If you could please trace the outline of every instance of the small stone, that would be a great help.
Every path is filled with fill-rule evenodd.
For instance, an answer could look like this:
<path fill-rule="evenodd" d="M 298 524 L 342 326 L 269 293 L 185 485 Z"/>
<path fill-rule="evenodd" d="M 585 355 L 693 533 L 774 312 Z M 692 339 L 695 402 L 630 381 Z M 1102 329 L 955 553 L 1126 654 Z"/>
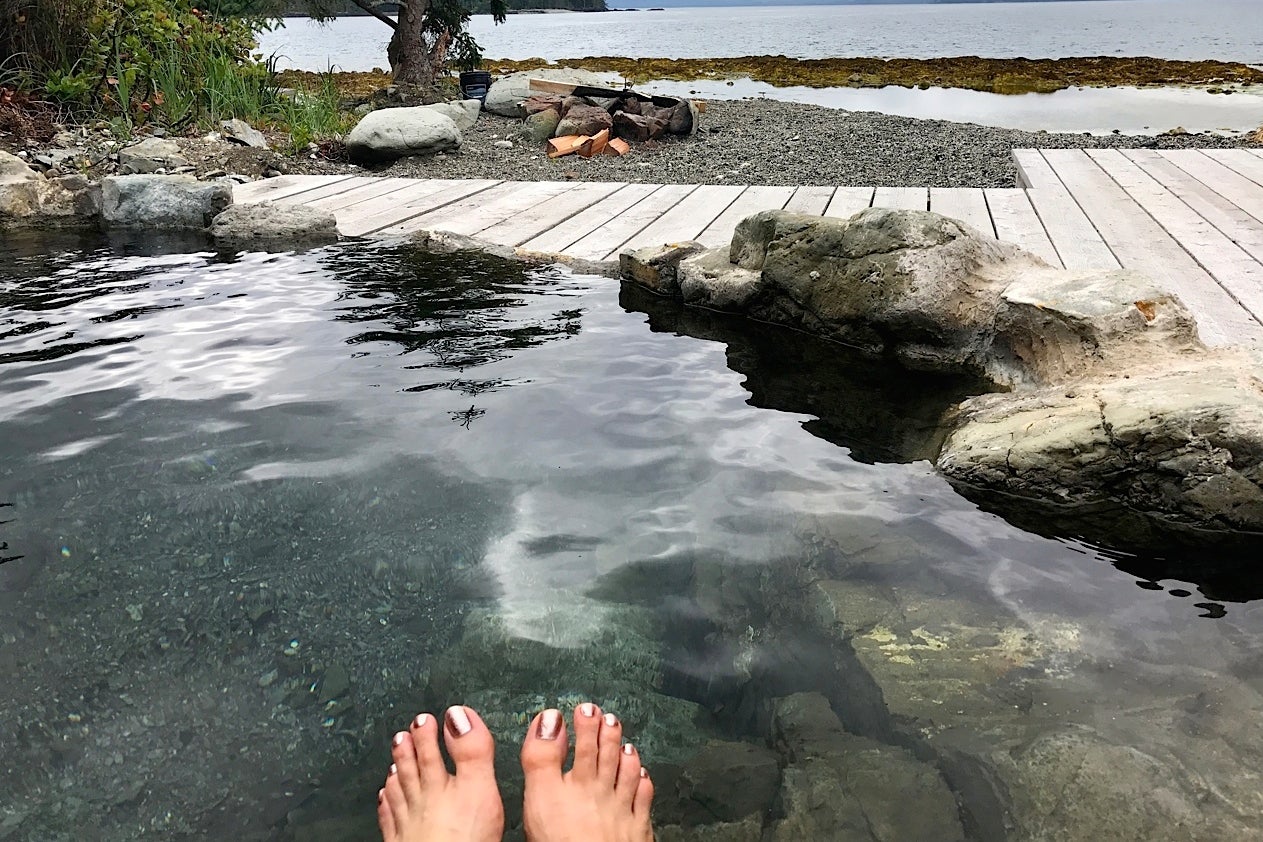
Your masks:
<path fill-rule="evenodd" d="M 277 679 L 279 675 L 279 671 L 276 669 L 272 669 L 261 676 L 258 680 L 258 687 L 265 688 L 271 686 Z"/>
<path fill-rule="evenodd" d="M 492 143 L 492 147 L 507 149 L 513 148 L 514 144 L 508 140 L 497 140 Z"/>
<path fill-rule="evenodd" d="M 142 620 L 142 607 L 137 604 L 130 604 L 125 607 L 126 612 L 132 621 L 139 622 Z"/>

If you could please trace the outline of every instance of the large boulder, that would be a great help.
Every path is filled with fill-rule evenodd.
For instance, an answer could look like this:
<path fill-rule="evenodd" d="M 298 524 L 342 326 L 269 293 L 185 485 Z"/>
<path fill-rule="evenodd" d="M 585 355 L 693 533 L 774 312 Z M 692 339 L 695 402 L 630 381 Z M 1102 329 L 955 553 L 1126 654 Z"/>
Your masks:
<path fill-rule="evenodd" d="M 120 174 L 148 174 L 163 170 L 168 171 L 189 165 L 189 161 L 181 152 L 179 147 L 174 141 L 162 138 L 149 137 L 118 150 Z"/>
<path fill-rule="evenodd" d="M 576 135 L 591 136 L 613 127 L 613 120 L 608 112 L 603 108 L 594 105 L 574 104 L 566 109 L 556 128 L 556 136 Z"/>
<path fill-rule="evenodd" d="M 941 471 L 957 481 L 1028 498 L 1080 505 L 1116 499 L 1139 511 L 1161 511 L 1167 518 L 1206 528 L 1263 530 L 1263 386 L 1256 376 L 1258 361 L 1232 355 L 1173 355 L 1161 363 L 1106 376 L 1021 392 L 979 396 L 966 401 L 959 410 L 959 424 L 949 437 L 936 463 Z"/>
<path fill-rule="evenodd" d="M 94 221 L 100 212 L 100 186 L 79 175 L 69 175 L 51 179 L 29 167 L 23 160 L 6 152 L 0 151 L 0 227 L 80 224 Z"/>
<path fill-rule="evenodd" d="M 575 85 L 606 87 L 608 83 L 606 78 L 596 73 L 572 68 L 543 68 L 535 70 L 509 74 L 496 79 L 489 89 L 484 103 L 486 110 L 501 116 L 519 118 L 525 117 L 526 113 L 523 102 L 538 92 L 530 89 L 529 83 L 532 78 Z"/>
<path fill-rule="evenodd" d="M 266 245 L 283 244 L 287 247 L 315 245 L 337 241 L 339 237 L 335 215 L 331 211 L 300 205 L 278 205 L 267 202 L 239 205 L 232 205 L 215 217 L 210 228 L 211 235 L 216 241 L 233 245 L 249 245 L 257 243 Z"/>
<path fill-rule="evenodd" d="M 355 161 L 370 163 L 391 161 L 402 157 L 433 154 L 437 152 L 458 149 L 461 143 L 461 134 L 456 122 L 446 115 L 426 106 L 381 109 L 366 114 L 347 136 L 345 142 L 350 157 Z"/>
<path fill-rule="evenodd" d="M 106 177 L 102 182 L 102 218 L 107 225 L 164 229 L 205 229 L 212 220 L 232 203 L 231 186 L 225 182 L 200 182 L 190 176 L 124 175 Z"/>
<path fill-rule="evenodd" d="M 39 212 L 41 195 L 46 180 L 44 176 L 27 165 L 25 161 L 7 152 L 0 151 L 0 224 L 16 224 L 28 219 Z"/>
<path fill-rule="evenodd" d="M 469 130 L 475 125 L 481 110 L 482 104 L 478 99 L 468 99 L 427 105 L 422 107 L 443 115 L 452 120 L 461 132 Z"/>
<path fill-rule="evenodd" d="M 532 143 L 542 143 L 555 136 L 560 120 L 559 111 L 551 109 L 544 109 L 528 115 L 518 130 L 519 137 L 525 142 Z"/>

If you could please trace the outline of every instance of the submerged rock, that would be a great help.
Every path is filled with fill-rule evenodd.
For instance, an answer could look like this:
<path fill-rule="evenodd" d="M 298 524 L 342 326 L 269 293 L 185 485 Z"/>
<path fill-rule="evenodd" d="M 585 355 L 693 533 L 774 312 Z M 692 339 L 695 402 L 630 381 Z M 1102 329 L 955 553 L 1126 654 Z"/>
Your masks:
<path fill-rule="evenodd" d="M 142 226 L 157 229 L 205 229 L 219 213 L 232 204 L 232 189 L 226 182 L 200 182 L 191 176 L 126 175 L 106 177 L 102 182 L 102 217 L 107 224 L 118 226 Z"/>
<path fill-rule="evenodd" d="M 293 205 L 278 205 L 268 202 L 233 205 L 214 217 L 210 229 L 211 235 L 218 241 L 233 244 L 245 244 L 262 241 L 280 242 L 286 245 L 310 245 L 337 241 L 339 237 L 336 218 L 332 212 L 307 206 Z"/>
<path fill-rule="evenodd" d="M 366 114 L 344 139 L 348 153 L 353 161 L 370 163 L 391 161 L 402 157 L 432 154 L 443 151 L 458 149 L 461 144 L 461 133 L 455 121 L 449 116 L 427 106 L 379 109 Z"/>

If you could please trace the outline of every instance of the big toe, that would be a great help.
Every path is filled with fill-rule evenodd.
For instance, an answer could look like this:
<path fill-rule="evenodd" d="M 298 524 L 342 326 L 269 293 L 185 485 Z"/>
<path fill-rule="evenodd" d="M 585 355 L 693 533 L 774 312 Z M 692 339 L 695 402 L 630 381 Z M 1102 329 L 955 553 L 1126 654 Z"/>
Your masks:
<path fill-rule="evenodd" d="M 444 743 L 455 765 L 457 778 L 484 777 L 494 780 L 494 738 L 477 713 L 467 706 L 451 706 L 444 714 Z"/>
<path fill-rule="evenodd" d="M 538 714 L 528 728 L 521 751 L 521 761 L 527 780 L 560 779 L 562 766 L 568 751 L 568 740 L 565 722 L 559 710 L 549 709 Z"/>

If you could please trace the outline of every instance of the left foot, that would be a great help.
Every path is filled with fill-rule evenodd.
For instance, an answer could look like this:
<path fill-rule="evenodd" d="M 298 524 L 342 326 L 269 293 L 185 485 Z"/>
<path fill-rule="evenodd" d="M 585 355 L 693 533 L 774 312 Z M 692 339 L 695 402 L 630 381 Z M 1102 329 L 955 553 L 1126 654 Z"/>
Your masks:
<path fill-rule="evenodd" d="M 384 842 L 499 842 L 504 832 L 503 806 L 495 778 L 493 737 L 478 715 L 469 707 L 455 706 L 448 709 L 442 722 L 444 743 L 457 768 L 454 776 L 447 772 L 438 745 L 439 722 L 431 714 L 419 714 L 408 730 L 397 733 L 392 742 L 393 763 L 384 787 L 379 793 L 378 818 Z"/>

